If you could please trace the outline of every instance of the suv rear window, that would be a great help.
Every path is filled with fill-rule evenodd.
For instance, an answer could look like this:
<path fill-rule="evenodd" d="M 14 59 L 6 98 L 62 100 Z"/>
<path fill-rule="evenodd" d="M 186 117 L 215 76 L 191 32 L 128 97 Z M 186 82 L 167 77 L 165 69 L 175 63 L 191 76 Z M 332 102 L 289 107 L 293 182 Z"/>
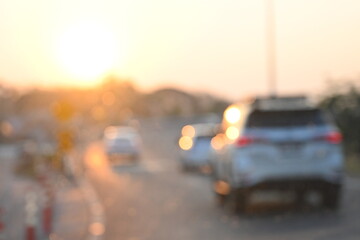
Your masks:
<path fill-rule="evenodd" d="M 293 127 L 313 125 L 323 125 L 327 123 L 321 111 L 317 109 L 312 109 L 310 110 L 305 110 L 283 111 L 264 111 L 256 110 L 250 114 L 247 123 L 247 127 Z"/>

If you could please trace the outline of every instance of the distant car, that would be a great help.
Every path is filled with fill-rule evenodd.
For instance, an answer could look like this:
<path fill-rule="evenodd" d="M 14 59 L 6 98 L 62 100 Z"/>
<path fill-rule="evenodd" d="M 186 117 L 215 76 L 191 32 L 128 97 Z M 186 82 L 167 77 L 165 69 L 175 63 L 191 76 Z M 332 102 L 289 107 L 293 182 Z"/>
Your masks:
<path fill-rule="evenodd" d="M 137 131 L 137 130 L 131 127 L 123 126 L 112 126 L 105 129 L 104 133 L 104 137 L 103 141 L 104 141 L 105 150 L 111 161 L 120 160 L 124 160 L 122 159 L 134 161 L 140 160 L 139 159 L 141 151 L 141 140 L 140 136 Z"/>
<path fill-rule="evenodd" d="M 341 144 L 342 136 L 329 118 L 319 109 L 310 105 L 305 97 L 278 97 L 276 98 L 260 98 L 250 102 L 234 104 L 228 107 L 225 112 L 220 133 L 212 139 L 213 155 L 212 161 L 214 181 L 213 187 L 218 201 L 225 203 L 230 200 L 237 211 L 244 210 L 249 202 L 256 200 L 256 196 L 265 196 L 269 193 L 289 194 L 291 201 L 302 203 L 315 199 L 318 203 L 330 208 L 336 209 L 339 205 L 343 181 L 343 156 Z"/>
<path fill-rule="evenodd" d="M 204 170 L 209 169 L 209 160 L 211 148 L 211 139 L 215 136 L 217 129 L 218 125 L 210 123 L 205 123 L 203 124 L 186 125 L 182 129 L 182 133 L 178 143 L 180 148 L 180 160 L 182 168 L 185 171 L 193 169 Z"/>

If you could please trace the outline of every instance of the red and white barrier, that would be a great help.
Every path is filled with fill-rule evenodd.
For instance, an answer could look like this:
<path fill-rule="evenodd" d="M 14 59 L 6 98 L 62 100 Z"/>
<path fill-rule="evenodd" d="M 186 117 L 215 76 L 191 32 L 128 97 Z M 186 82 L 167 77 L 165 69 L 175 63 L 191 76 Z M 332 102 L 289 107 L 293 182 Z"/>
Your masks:
<path fill-rule="evenodd" d="M 44 233 L 49 234 L 52 232 L 53 214 L 54 194 L 53 188 L 52 187 L 48 180 L 45 176 L 43 176 L 38 178 L 40 185 L 43 187 L 45 196 L 45 200 L 44 207 L 42 211 L 42 226 Z"/>
<path fill-rule="evenodd" d="M 5 233 L 5 228 L 4 217 L 4 213 L 2 208 L 0 208 L 0 240 L 6 240 Z"/>
<path fill-rule="evenodd" d="M 37 196 L 35 192 L 29 192 L 26 194 L 25 201 L 25 240 L 36 240 L 36 236 L 37 214 L 38 209 L 37 200 Z"/>

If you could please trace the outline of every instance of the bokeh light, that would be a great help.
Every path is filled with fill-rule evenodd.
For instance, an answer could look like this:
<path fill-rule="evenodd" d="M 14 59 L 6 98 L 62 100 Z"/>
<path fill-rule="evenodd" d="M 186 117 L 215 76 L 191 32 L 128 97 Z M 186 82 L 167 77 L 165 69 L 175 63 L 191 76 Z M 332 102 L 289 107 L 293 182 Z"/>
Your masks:
<path fill-rule="evenodd" d="M 182 130 L 182 134 L 183 136 L 194 137 L 196 132 L 195 128 L 194 127 L 190 125 L 187 125 L 183 127 Z"/>
<path fill-rule="evenodd" d="M 13 134 L 14 130 L 13 127 L 10 122 L 5 121 L 0 123 L 0 130 L 1 134 L 2 134 L 7 137 L 9 137 Z"/>
<path fill-rule="evenodd" d="M 239 136 L 239 131 L 236 127 L 232 126 L 228 127 L 230 128 L 227 128 L 226 132 L 226 136 L 231 140 L 234 140 L 238 138 Z"/>
<path fill-rule="evenodd" d="M 98 222 L 96 222 L 92 223 L 89 227 L 89 231 L 92 235 L 99 236 L 104 234 L 105 230 L 105 228 L 103 224 Z"/>
<path fill-rule="evenodd" d="M 234 106 L 229 107 L 224 113 L 226 121 L 232 124 L 233 124 L 240 120 L 241 115 L 241 111 L 236 107 Z"/>
<path fill-rule="evenodd" d="M 185 150 L 189 150 L 191 149 L 193 145 L 193 141 L 191 137 L 187 136 L 182 136 L 179 140 L 179 145 L 181 149 Z"/>
<path fill-rule="evenodd" d="M 223 148 L 224 144 L 224 138 L 223 134 L 218 134 L 218 135 L 213 138 L 212 138 L 211 142 L 211 146 L 216 150 L 219 150 Z"/>

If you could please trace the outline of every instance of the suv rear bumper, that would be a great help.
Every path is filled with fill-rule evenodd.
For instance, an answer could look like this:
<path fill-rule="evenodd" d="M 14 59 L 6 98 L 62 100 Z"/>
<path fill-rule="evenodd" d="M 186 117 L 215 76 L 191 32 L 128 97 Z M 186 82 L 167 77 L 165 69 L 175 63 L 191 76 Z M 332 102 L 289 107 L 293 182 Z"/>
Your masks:
<path fill-rule="evenodd" d="M 312 179 L 290 179 L 272 180 L 268 180 L 260 182 L 250 186 L 239 187 L 236 189 L 243 191 L 267 190 L 278 190 L 282 191 L 303 190 L 305 191 L 310 190 L 315 190 L 320 191 L 330 189 L 340 189 L 342 185 L 341 181 L 336 183 L 330 182 L 323 179 L 314 178 Z"/>

